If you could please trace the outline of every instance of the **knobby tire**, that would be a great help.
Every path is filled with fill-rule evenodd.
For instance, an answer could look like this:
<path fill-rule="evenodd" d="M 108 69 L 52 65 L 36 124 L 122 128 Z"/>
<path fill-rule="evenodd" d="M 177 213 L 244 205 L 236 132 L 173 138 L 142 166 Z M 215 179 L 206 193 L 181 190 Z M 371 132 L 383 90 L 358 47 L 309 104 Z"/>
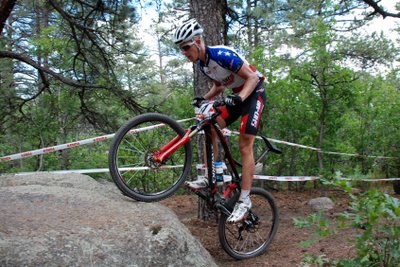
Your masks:
<path fill-rule="evenodd" d="M 255 223 L 253 222 L 246 225 L 244 222 L 233 224 L 227 222 L 228 215 L 222 214 L 218 225 L 219 239 L 224 250 L 232 257 L 239 260 L 246 259 L 258 256 L 262 254 L 266 251 L 273 240 L 278 228 L 279 220 L 278 207 L 271 193 L 262 188 L 254 187 L 251 191 L 250 196 L 252 203 L 252 208 L 250 214 L 254 214 L 259 220 Z M 246 221 L 252 221 L 248 215 Z M 241 235 L 239 233 L 242 228 Z"/>
<path fill-rule="evenodd" d="M 146 113 L 138 116 L 130 120 L 118 130 L 113 139 L 109 151 L 109 168 L 111 176 L 114 182 L 123 194 L 138 201 L 149 202 L 159 201 L 168 197 L 176 192 L 189 174 L 192 162 L 192 150 L 190 141 L 176 151 L 160 166 L 156 166 L 149 160 L 151 153 L 157 151 L 176 136 L 184 136 L 185 131 L 180 124 L 173 119 L 165 115 L 156 113 Z"/>

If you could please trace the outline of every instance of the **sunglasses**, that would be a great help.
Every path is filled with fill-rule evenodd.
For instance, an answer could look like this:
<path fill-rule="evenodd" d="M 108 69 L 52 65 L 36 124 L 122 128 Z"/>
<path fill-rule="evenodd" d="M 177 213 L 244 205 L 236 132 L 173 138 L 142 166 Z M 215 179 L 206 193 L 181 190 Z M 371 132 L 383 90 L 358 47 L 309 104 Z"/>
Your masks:
<path fill-rule="evenodd" d="M 180 46 L 180 49 L 183 51 L 188 51 L 194 44 L 194 42 L 191 43 L 187 44 L 186 44 L 182 46 Z"/>

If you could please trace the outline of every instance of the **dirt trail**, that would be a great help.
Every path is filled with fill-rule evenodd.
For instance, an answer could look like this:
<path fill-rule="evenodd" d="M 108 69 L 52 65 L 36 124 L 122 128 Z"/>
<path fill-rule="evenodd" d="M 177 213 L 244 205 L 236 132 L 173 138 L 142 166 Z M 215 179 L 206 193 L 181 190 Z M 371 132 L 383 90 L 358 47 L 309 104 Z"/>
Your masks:
<path fill-rule="evenodd" d="M 218 240 L 217 225 L 215 222 L 205 222 L 197 218 L 197 197 L 193 195 L 175 196 L 162 202 L 175 211 L 182 222 L 187 226 L 194 236 L 200 240 L 203 245 L 210 253 L 218 265 L 222 267 L 235 266 L 257 267 L 264 266 L 288 267 L 297 266 L 301 266 L 302 260 L 306 254 L 323 255 L 330 259 L 347 258 L 353 257 L 355 254 L 354 246 L 346 240 L 350 238 L 354 238 L 356 231 L 352 229 L 342 232 L 338 235 L 328 239 L 320 240 L 310 247 L 301 247 L 300 242 L 314 238 L 311 230 L 307 229 L 298 229 L 293 224 L 293 218 L 304 218 L 313 212 L 307 204 L 309 200 L 321 196 L 319 190 L 307 190 L 302 192 L 288 191 L 272 192 L 277 201 L 280 211 L 280 222 L 278 232 L 275 239 L 267 252 L 261 256 L 251 259 L 239 261 L 229 257 L 221 247 Z M 348 197 L 341 191 L 336 190 L 328 192 L 328 196 L 335 202 L 335 208 L 327 213 L 331 219 L 335 219 L 338 213 L 346 209 L 349 201 Z"/>

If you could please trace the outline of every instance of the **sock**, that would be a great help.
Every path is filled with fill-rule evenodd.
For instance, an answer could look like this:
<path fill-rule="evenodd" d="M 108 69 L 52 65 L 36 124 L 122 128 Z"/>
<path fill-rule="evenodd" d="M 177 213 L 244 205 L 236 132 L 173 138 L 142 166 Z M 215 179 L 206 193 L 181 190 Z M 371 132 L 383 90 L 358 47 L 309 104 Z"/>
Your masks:
<path fill-rule="evenodd" d="M 247 204 L 250 202 L 250 196 L 249 198 L 250 190 L 241 190 L 241 195 L 240 193 L 239 201 L 241 201 Z"/>

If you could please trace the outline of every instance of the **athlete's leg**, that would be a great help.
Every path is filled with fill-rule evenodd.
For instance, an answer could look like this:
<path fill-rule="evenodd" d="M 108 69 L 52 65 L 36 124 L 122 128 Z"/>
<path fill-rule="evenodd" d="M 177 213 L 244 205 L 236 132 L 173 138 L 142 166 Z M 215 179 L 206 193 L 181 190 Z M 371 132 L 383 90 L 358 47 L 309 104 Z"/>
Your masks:
<path fill-rule="evenodd" d="M 255 169 L 255 163 L 253 149 L 255 137 L 254 135 L 245 134 L 241 134 L 240 136 L 239 145 L 242 161 L 242 167 L 243 165 L 242 172 L 242 190 L 251 190 L 252 182 Z"/>
<path fill-rule="evenodd" d="M 228 219 L 229 222 L 237 222 L 243 220 L 248 212 L 251 208 L 252 204 L 249 196 L 252 185 L 255 168 L 255 162 L 253 148 L 255 139 L 259 126 L 266 99 L 264 90 L 261 86 L 255 89 L 255 90 L 243 104 L 244 104 L 243 114 L 241 122 L 239 146 L 242 159 L 242 184 L 240 197 L 231 215 Z"/>

